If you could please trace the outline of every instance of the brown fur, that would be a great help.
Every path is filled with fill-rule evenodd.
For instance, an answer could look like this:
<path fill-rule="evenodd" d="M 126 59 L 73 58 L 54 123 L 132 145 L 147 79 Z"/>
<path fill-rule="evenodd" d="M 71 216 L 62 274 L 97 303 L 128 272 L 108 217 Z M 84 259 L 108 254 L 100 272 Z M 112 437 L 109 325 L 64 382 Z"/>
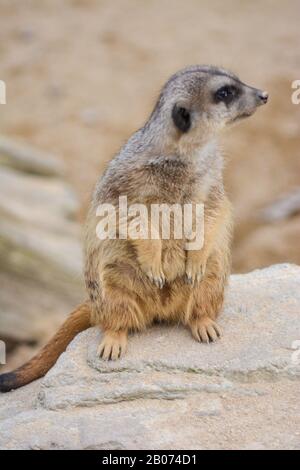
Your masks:
<path fill-rule="evenodd" d="M 127 336 L 127 332 L 141 330 L 152 324 L 154 320 L 180 322 L 188 326 L 196 339 L 204 341 L 215 340 L 220 332 L 215 322 L 223 303 L 224 290 L 230 269 L 230 250 L 231 210 L 229 202 L 223 192 L 213 187 L 212 193 L 206 198 L 199 196 L 199 202 L 205 202 L 205 244 L 201 251 L 184 251 L 184 240 L 107 240 L 99 242 L 96 237 L 91 240 L 92 249 L 87 243 L 88 250 L 86 271 L 88 280 L 87 285 L 93 307 L 92 313 L 93 323 L 99 325 L 106 335 L 99 348 L 99 355 L 110 343 L 112 348 L 118 349 L 119 338 L 115 337 L 116 331 Z M 185 275 L 188 264 L 193 274 L 201 272 L 202 280 L 192 285 L 186 282 Z M 87 231 L 88 237 L 95 232 L 95 219 L 93 212 L 88 219 Z M 166 283 L 160 290 L 152 280 L 160 277 L 162 272 Z M 196 202 L 198 202 L 192 193 L 184 195 Z M 136 182 L 136 186 L 141 186 L 140 175 Z M 154 202 L 165 202 L 165 198 L 160 201 L 156 197 Z M 104 357 L 109 358 L 109 350 Z M 187 185 L 191 184 L 188 176 Z M 171 197 L 177 198 L 177 193 Z M 175 200 L 169 200 L 171 205 Z M 89 250 L 93 254 L 89 257 Z"/>

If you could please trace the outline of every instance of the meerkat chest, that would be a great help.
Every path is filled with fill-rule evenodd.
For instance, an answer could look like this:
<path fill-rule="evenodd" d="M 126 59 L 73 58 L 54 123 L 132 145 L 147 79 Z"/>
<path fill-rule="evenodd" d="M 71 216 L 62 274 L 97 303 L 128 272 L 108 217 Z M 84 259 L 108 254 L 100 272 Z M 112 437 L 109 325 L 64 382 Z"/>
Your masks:
<path fill-rule="evenodd" d="M 142 195 L 153 196 L 153 199 L 158 200 L 162 203 L 171 204 L 180 203 L 186 198 L 187 194 L 191 194 L 196 186 L 195 175 L 187 163 L 175 157 L 160 157 L 149 161 L 145 167 L 145 174 L 140 184 L 140 194 Z"/>

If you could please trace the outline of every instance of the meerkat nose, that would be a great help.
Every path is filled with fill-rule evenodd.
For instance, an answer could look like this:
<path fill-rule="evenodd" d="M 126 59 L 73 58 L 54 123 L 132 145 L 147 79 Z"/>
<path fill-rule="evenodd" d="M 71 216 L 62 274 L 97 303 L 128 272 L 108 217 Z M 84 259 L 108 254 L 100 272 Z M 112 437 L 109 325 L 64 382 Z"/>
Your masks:
<path fill-rule="evenodd" d="M 268 96 L 269 96 L 267 91 L 259 91 L 258 94 L 259 99 L 265 104 L 265 102 L 266 104 L 268 100 Z"/>

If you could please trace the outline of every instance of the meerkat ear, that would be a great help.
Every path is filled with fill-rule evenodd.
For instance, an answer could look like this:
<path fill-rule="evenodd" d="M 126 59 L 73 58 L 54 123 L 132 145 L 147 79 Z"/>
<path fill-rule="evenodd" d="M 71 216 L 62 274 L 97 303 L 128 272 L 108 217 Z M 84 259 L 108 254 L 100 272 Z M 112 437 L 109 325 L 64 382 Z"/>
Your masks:
<path fill-rule="evenodd" d="M 191 123 L 191 119 L 190 112 L 185 108 L 176 104 L 175 104 L 172 111 L 172 118 L 175 125 L 179 130 L 185 133 L 186 132 L 190 129 Z"/>

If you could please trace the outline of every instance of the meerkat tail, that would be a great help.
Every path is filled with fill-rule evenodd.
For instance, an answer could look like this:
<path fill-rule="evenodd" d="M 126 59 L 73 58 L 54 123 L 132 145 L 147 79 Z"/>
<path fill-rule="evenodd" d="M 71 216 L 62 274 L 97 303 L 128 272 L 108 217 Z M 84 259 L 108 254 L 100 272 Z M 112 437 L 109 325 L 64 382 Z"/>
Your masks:
<path fill-rule="evenodd" d="M 88 303 L 83 303 L 72 312 L 65 321 L 57 332 L 41 351 L 25 364 L 14 371 L 0 375 L 0 392 L 4 393 L 23 386 L 45 375 L 50 368 L 54 365 L 58 358 L 72 340 L 79 332 L 83 331 L 91 326 L 90 315 L 90 307 Z"/>

